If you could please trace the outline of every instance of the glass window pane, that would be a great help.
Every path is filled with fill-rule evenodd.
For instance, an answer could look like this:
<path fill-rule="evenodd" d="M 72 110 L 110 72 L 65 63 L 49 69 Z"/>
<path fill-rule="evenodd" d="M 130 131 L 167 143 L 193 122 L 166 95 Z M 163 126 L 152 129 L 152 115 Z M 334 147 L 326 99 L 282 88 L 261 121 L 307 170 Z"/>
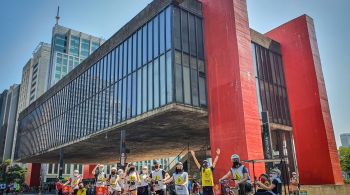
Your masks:
<path fill-rule="evenodd" d="M 123 49 L 124 47 L 123 55 L 124 53 L 123 60 L 123 77 L 125 77 L 127 75 L 128 71 L 127 57 L 128 47 L 127 49 L 128 44 L 127 46 L 127 41 L 124 41 L 123 46 L 124 44 Z"/>
<path fill-rule="evenodd" d="M 154 77 L 154 108 L 158 108 L 159 106 L 159 84 L 160 86 L 159 79 L 159 66 L 158 59 L 159 61 L 158 57 L 156 60 L 155 58 L 154 65 L 154 75 L 153 73 Z"/>
<path fill-rule="evenodd" d="M 175 87 L 176 97 L 176 101 L 179 102 L 183 102 L 183 82 L 182 78 L 183 74 L 182 72 L 181 57 L 181 53 L 177 51 L 175 51 L 175 83 L 176 89 Z"/>
<path fill-rule="evenodd" d="M 142 57 L 141 59 L 142 55 L 142 30 L 140 30 L 142 29 L 138 30 L 137 35 L 137 52 L 138 50 L 137 55 L 137 66 L 138 68 L 141 67 L 142 63 L 141 64 L 142 60 L 141 62 Z"/>
<path fill-rule="evenodd" d="M 173 73 L 172 54 L 171 56 L 172 52 L 170 51 L 166 53 L 166 63 L 167 69 L 166 67 L 167 79 L 167 88 L 166 86 L 167 92 L 167 101 L 168 103 L 173 102 Z"/>
<path fill-rule="evenodd" d="M 189 14 L 189 19 L 188 17 L 189 25 L 189 37 L 190 47 L 190 51 L 191 55 L 197 56 L 196 55 L 196 45 L 195 28 L 195 16 L 191 14 Z"/>
<path fill-rule="evenodd" d="M 142 43 L 143 47 L 142 45 L 143 50 L 142 57 L 143 60 L 142 61 L 143 63 L 141 64 L 145 65 L 147 62 L 147 25 L 145 25 L 142 29 Z"/>
<path fill-rule="evenodd" d="M 137 59 L 136 61 L 137 57 L 137 33 L 134 33 L 133 38 L 133 46 L 132 51 L 133 49 L 132 59 L 133 59 L 132 61 L 133 71 L 135 71 L 137 67 Z"/>
<path fill-rule="evenodd" d="M 141 107 L 142 109 L 142 100 L 141 102 L 142 98 L 142 69 L 138 69 L 137 74 L 137 115 L 141 114 L 142 111 Z"/>
<path fill-rule="evenodd" d="M 123 84 L 122 99 L 122 120 L 123 122 L 126 118 L 127 104 L 127 78 L 125 78 L 127 77 L 123 78 Z"/>
<path fill-rule="evenodd" d="M 79 54 L 80 38 L 76 36 L 71 35 L 73 36 L 69 37 L 71 38 L 70 41 L 70 47 L 69 51 L 70 55 L 78 56 Z"/>
<path fill-rule="evenodd" d="M 132 93 L 131 83 L 132 79 L 131 81 L 132 78 L 131 73 L 127 78 L 127 94 L 126 92 L 127 96 L 126 95 L 127 103 L 127 116 L 126 116 L 128 120 L 131 116 L 131 113 L 132 109 L 131 111 L 132 95 L 131 97 Z"/>
<path fill-rule="evenodd" d="M 196 18 L 196 28 L 197 32 L 196 36 L 197 35 L 198 51 L 198 58 L 203 59 L 204 59 L 204 53 L 203 38 L 203 34 L 202 19 L 201 19 L 197 17 Z"/>
<path fill-rule="evenodd" d="M 81 44 L 81 48 L 80 57 L 83 59 L 87 58 L 89 56 L 90 50 L 90 41 L 85 39 L 82 39 Z"/>
<path fill-rule="evenodd" d="M 166 48 L 167 50 L 171 48 L 171 7 L 169 6 L 166 10 Z"/>
<path fill-rule="evenodd" d="M 207 104 L 206 89 L 205 78 L 203 77 L 199 77 L 199 87 L 200 101 L 200 105 L 202 106 L 206 106 Z"/>
<path fill-rule="evenodd" d="M 119 47 L 119 79 L 120 81 L 123 77 L 123 54 L 124 48 L 123 50 L 123 45 L 122 43 Z"/>
<path fill-rule="evenodd" d="M 159 29 L 160 29 L 159 32 L 159 40 L 160 44 L 159 48 L 160 50 L 160 54 L 164 53 L 165 49 L 165 15 L 164 11 L 162 11 L 159 16 L 159 22 L 160 20 Z"/>
<path fill-rule="evenodd" d="M 189 60 L 189 56 L 185 54 L 183 54 L 183 72 L 184 94 L 184 102 L 187 104 L 191 104 L 191 93 L 190 84 L 191 86 L 190 77 Z"/>
<path fill-rule="evenodd" d="M 143 79 L 142 83 L 143 81 L 142 85 L 143 83 L 142 96 L 142 107 L 143 107 L 142 111 L 143 113 L 147 111 L 147 104 L 148 106 L 147 102 L 148 104 L 147 99 L 147 66 L 145 66 L 141 69 L 143 69 L 142 73 L 143 75 Z"/>
<path fill-rule="evenodd" d="M 154 24 L 154 39 L 153 37 L 154 41 L 154 58 L 158 57 L 159 50 L 158 39 L 159 39 L 158 34 L 159 28 L 158 30 L 159 25 L 158 20 L 158 16 L 156 16 L 153 21 L 154 21 L 153 26 Z"/>
<path fill-rule="evenodd" d="M 148 61 L 151 61 L 153 58 L 153 21 L 149 21 L 147 26 L 148 28 Z"/>
<path fill-rule="evenodd" d="M 118 83 L 118 110 L 117 114 L 118 124 L 121 120 L 122 114 L 122 81 L 121 79 Z"/>
<path fill-rule="evenodd" d="M 148 64 L 148 111 L 152 110 L 153 108 L 153 66 L 152 62 Z"/>
<path fill-rule="evenodd" d="M 183 51 L 189 53 L 188 32 L 188 25 L 187 12 L 182 10 L 181 11 L 181 31 L 182 43 L 182 47 Z"/>
<path fill-rule="evenodd" d="M 191 67 L 191 82 L 192 100 L 192 104 L 195 106 L 199 106 L 198 83 L 198 74 L 196 64 L 196 58 L 192 57 L 191 57 L 190 61 Z"/>
<path fill-rule="evenodd" d="M 135 71 L 132 75 L 132 116 L 136 116 L 136 112 L 137 102 L 136 103 L 137 99 L 136 101 L 137 93 L 137 84 L 136 73 Z"/>
<path fill-rule="evenodd" d="M 165 55 L 161 55 L 160 58 L 160 102 L 161 106 L 162 106 L 166 104 L 166 68 L 165 59 Z"/>
<path fill-rule="evenodd" d="M 131 73 L 132 71 L 132 60 L 131 62 L 132 58 L 132 38 L 131 36 L 128 40 L 128 55 L 127 53 L 128 57 L 128 62 L 127 60 L 128 67 L 127 74 Z"/>

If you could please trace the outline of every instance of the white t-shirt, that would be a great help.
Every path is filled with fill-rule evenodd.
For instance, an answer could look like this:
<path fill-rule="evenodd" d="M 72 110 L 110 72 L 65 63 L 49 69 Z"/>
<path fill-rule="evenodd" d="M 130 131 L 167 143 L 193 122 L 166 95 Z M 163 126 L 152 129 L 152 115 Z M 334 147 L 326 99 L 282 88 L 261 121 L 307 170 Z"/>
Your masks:
<path fill-rule="evenodd" d="M 77 180 L 80 180 L 81 182 L 80 178 L 81 180 L 81 176 L 79 174 L 78 176 L 74 176 L 70 177 L 70 180 L 69 178 L 71 186 L 75 188 L 72 189 L 79 189 L 79 185 L 78 187 L 79 181 Z"/>
<path fill-rule="evenodd" d="M 154 190 L 156 191 L 161 190 L 166 190 L 166 186 L 163 182 L 163 175 L 165 175 L 165 171 L 162 169 L 157 170 L 159 171 L 152 171 L 151 177 L 155 182 Z"/>
<path fill-rule="evenodd" d="M 189 193 L 188 189 L 188 185 L 186 184 L 184 185 L 185 182 L 188 181 L 188 174 L 187 172 L 184 172 L 180 173 L 175 173 L 173 174 L 173 178 L 175 183 L 175 187 L 176 193 L 178 195 L 188 195 Z"/>
<path fill-rule="evenodd" d="M 115 175 L 110 175 L 109 180 L 110 187 L 114 190 L 112 191 L 121 191 L 121 188 L 118 182 L 119 177 L 116 173 Z"/>
<path fill-rule="evenodd" d="M 126 176 L 125 181 L 126 179 L 126 189 L 127 191 L 131 191 L 137 189 L 137 176 L 136 172 L 133 172 Z"/>
<path fill-rule="evenodd" d="M 146 174 L 141 174 L 140 176 L 141 184 L 139 186 L 141 187 L 148 186 L 148 182 L 146 181 L 148 177 L 148 175 Z"/>
<path fill-rule="evenodd" d="M 106 183 L 104 182 L 106 182 L 106 178 L 104 177 L 106 177 L 104 172 L 100 172 L 97 176 L 96 185 L 98 187 L 104 187 Z"/>

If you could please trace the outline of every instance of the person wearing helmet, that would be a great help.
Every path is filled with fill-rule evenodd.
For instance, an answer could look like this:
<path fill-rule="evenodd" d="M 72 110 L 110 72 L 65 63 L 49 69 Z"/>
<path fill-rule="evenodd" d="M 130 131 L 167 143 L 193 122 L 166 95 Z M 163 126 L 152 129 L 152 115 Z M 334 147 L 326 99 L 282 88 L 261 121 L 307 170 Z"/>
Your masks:
<path fill-rule="evenodd" d="M 119 177 L 118 183 L 121 188 L 121 194 L 125 194 L 125 176 L 124 171 L 123 169 L 119 169 L 117 172 Z"/>
<path fill-rule="evenodd" d="M 270 174 L 270 178 L 271 184 L 268 186 L 260 181 L 257 181 L 256 184 L 258 188 L 266 190 L 266 192 L 258 192 L 254 194 L 257 195 L 281 195 L 282 193 L 282 183 L 280 178 L 281 172 L 279 169 L 275 168 L 271 170 Z"/>
<path fill-rule="evenodd" d="M 70 184 L 72 189 L 73 189 L 73 193 L 76 195 L 79 188 L 78 184 L 81 182 L 81 175 L 80 177 L 79 172 L 78 170 L 74 170 L 73 172 L 73 176 L 69 178 L 67 182 L 63 185 L 67 185 Z"/>
<path fill-rule="evenodd" d="M 117 169 L 116 167 L 112 167 L 111 169 L 111 173 L 108 178 L 107 180 L 109 185 L 108 188 L 109 193 L 112 195 L 117 195 L 121 194 L 121 188 L 118 182 L 119 178 L 118 174 L 117 173 Z"/>
<path fill-rule="evenodd" d="M 153 191 L 158 195 L 165 195 L 166 193 L 166 186 L 163 181 L 169 179 L 170 177 L 168 173 L 162 169 L 161 170 L 159 161 L 155 161 L 153 162 L 154 166 L 154 171 L 150 174 L 150 178 L 151 178 L 154 185 L 153 186 Z"/>
<path fill-rule="evenodd" d="M 241 163 L 239 155 L 235 154 L 234 153 L 231 157 L 232 166 L 230 170 L 228 171 L 226 175 L 222 177 L 219 181 L 221 182 L 222 180 L 227 179 L 231 176 L 236 181 L 236 185 L 240 186 L 239 187 L 239 194 L 241 195 L 245 195 L 249 193 L 252 189 L 248 172 L 247 168 L 243 165 Z"/>
<path fill-rule="evenodd" d="M 95 186 L 98 187 L 105 187 L 107 178 L 105 173 L 104 172 L 104 166 L 103 164 L 99 164 L 93 169 L 92 173 L 95 177 Z"/>
<path fill-rule="evenodd" d="M 137 185 L 140 181 L 139 180 L 139 174 L 137 173 L 135 165 L 129 163 L 126 168 L 125 180 L 126 184 L 125 185 L 126 192 L 130 194 L 131 195 L 136 195 L 137 193 Z"/>
<path fill-rule="evenodd" d="M 299 190 L 299 178 L 298 180 L 297 174 L 296 172 L 292 172 L 292 176 L 290 180 L 290 184 L 289 189 L 290 194 L 298 194 Z"/>
<path fill-rule="evenodd" d="M 165 184 L 172 183 L 170 182 L 175 181 L 175 187 L 176 195 L 189 195 L 188 184 L 188 173 L 183 170 L 183 165 L 180 161 L 176 164 L 176 168 L 175 172 L 172 177 L 169 178 L 164 181 Z"/>
<path fill-rule="evenodd" d="M 195 155 L 195 153 L 192 149 L 191 151 L 194 161 L 198 169 L 200 169 L 201 173 L 201 181 L 202 185 L 203 195 L 214 195 L 213 187 L 214 185 L 213 172 L 218 160 L 220 154 L 220 150 L 219 147 L 216 151 L 216 156 L 213 162 L 213 166 L 209 166 L 209 162 L 206 160 L 203 161 L 202 165 L 199 163 Z"/>
<path fill-rule="evenodd" d="M 149 183 L 151 180 L 149 176 L 148 169 L 148 167 L 147 166 L 143 166 L 141 172 L 140 177 L 139 181 L 140 179 L 139 187 L 137 189 L 137 194 L 140 195 L 148 195 L 149 193 L 149 188 L 148 190 L 149 184 Z"/>

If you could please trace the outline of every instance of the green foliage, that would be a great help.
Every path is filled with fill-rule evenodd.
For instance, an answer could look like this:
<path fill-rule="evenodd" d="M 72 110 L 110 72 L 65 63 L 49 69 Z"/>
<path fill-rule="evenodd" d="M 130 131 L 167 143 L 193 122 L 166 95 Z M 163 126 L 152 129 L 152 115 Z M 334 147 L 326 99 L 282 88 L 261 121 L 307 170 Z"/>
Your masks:
<path fill-rule="evenodd" d="M 342 171 L 347 172 L 345 173 L 350 173 L 350 148 L 340 147 L 339 150 L 339 155 L 340 163 Z"/>
<path fill-rule="evenodd" d="M 25 175 L 27 171 L 26 168 L 23 168 L 16 164 L 11 166 L 10 167 L 11 162 L 10 160 L 6 160 L 5 162 L 1 164 L 0 169 L 0 181 L 8 184 L 11 183 L 17 183 L 21 185 L 24 184 L 25 180 Z M 4 172 L 5 170 L 5 174 L 3 174 Z"/>
<path fill-rule="evenodd" d="M 27 170 L 17 165 L 12 165 L 14 166 L 9 167 L 7 173 L 6 172 L 7 183 L 13 183 L 15 182 L 21 185 L 24 184 L 25 180 L 25 175 L 27 171 Z"/>

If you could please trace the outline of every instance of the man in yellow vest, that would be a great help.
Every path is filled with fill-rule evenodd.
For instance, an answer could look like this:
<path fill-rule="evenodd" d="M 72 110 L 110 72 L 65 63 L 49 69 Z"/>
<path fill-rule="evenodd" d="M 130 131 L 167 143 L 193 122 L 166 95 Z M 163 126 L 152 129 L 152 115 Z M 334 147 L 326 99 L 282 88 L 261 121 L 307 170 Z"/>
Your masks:
<path fill-rule="evenodd" d="M 201 172 L 201 181 L 202 185 L 203 195 L 214 195 L 213 187 L 214 185 L 213 172 L 218 160 L 220 153 L 220 149 L 217 149 L 216 152 L 216 156 L 213 162 L 212 166 L 209 166 L 209 162 L 206 160 L 203 161 L 202 165 L 199 163 L 195 155 L 195 152 L 191 150 L 191 153 L 194 159 L 194 161 L 196 165 Z"/>

